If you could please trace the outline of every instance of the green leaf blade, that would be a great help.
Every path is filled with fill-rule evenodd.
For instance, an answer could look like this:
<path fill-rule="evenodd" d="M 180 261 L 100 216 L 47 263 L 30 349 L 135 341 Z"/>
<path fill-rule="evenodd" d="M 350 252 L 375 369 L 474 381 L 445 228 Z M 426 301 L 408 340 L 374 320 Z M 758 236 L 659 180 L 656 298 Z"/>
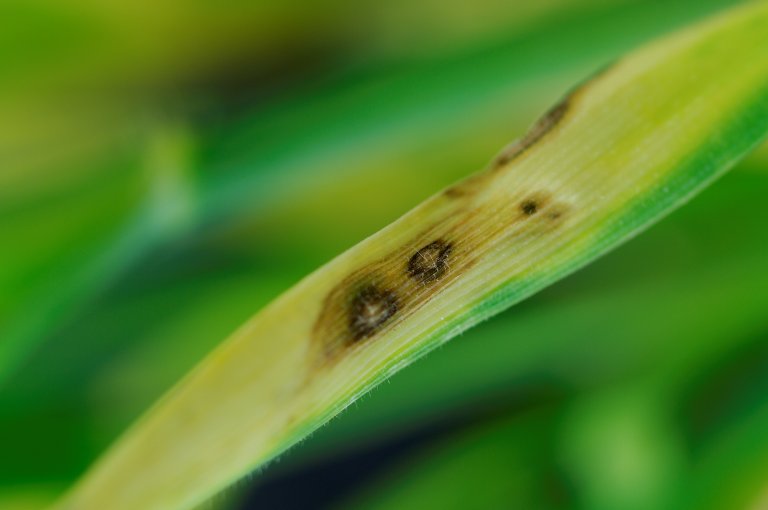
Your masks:
<path fill-rule="evenodd" d="M 105 456 L 61 504 L 60 509 L 121 508 L 171 509 L 188 508 L 300 440 L 379 382 L 443 342 L 571 272 L 652 224 L 717 177 L 761 140 L 768 128 L 768 3 L 762 2 L 743 7 L 642 49 L 575 91 L 541 120 L 524 139 L 506 149 L 489 169 L 439 194 L 303 280 L 249 321 L 172 391 Z"/>

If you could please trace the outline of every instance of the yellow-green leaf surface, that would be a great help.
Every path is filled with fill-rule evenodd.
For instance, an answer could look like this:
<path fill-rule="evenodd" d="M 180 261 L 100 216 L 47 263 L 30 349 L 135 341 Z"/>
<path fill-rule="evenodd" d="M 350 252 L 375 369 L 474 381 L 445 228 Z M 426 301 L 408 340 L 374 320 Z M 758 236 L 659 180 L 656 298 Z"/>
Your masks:
<path fill-rule="evenodd" d="M 191 507 L 295 443 L 381 381 L 441 343 L 569 273 L 632 236 L 686 200 L 729 167 L 762 139 L 768 127 L 768 2 L 746 5 L 651 45 L 617 62 L 572 92 L 536 123 L 527 136 L 505 149 L 486 170 L 430 198 L 407 215 L 317 270 L 252 318 L 163 399 L 104 456 L 59 505 L 58 509 L 182 509 Z"/>

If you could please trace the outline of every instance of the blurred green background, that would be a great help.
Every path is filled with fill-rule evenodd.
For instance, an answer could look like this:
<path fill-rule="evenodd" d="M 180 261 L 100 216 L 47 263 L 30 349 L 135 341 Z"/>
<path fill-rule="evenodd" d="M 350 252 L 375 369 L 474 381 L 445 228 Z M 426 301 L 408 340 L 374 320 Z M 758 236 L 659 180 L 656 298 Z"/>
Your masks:
<path fill-rule="evenodd" d="M 239 324 L 306 274 L 448 184 L 479 169 L 574 84 L 640 43 L 729 6 L 724 0 L 474 0 L 310 1 L 244 0 L 3 0 L 0 4 L 0 509 L 37 510 L 52 502 L 147 407 Z M 638 509 L 768 509 L 768 209 L 768 148 L 763 147 L 702 195 L 649 231 L 591 266 L 460 337 L 390 380 L 287 454 L 206 505 L 218 509 Z"/>

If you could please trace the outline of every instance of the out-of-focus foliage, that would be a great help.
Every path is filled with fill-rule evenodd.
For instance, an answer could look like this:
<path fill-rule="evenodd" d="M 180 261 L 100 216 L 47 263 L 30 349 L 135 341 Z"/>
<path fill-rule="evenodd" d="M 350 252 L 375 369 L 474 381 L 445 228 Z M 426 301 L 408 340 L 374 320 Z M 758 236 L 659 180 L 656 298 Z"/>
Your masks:
<path fill-rule="evenodd" d="M 633 45 L 727 5 L 726 1 L 549 0 L 545 2 L 439 2 L 431 0 L 380 2 L 181 1 L 9 0 L 0 5 L 0 470 L 0 508 L 40 508 L 77 477 L 110 441 L 233 328 L 303 275 L 446 184 L 479 168 L 564 90 Z M 767 481 L 766 352 L 768 284 L 764 197 L 768 191 L 768 156 L 765 149 L 652 232 L 519 307 L 469 333 L 392 380 L 262 475 L 279 478 L 341 455 L 455 416 L 475 416 L 475 425 L 451 432 L 457 442 L 434 439 L 413 450 L 420 460 L 394 463 L 385 477 L 353 487 L 339 503 L 354 506 L 444 508 L 482 490 L 488 509 L 506 497 L 534 507 L 647 508 L 663 503 L 684 508 L 739 508 L 757 501 Z M 520 397 L 530 403 L 524 412 L 509 408 Z"/>

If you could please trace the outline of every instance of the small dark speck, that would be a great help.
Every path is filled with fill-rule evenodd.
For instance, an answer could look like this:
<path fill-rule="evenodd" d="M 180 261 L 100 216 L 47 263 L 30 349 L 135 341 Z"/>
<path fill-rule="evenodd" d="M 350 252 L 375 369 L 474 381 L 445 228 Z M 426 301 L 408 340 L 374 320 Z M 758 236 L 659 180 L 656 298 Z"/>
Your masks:
<path fill-rule="evenodd" d="M 539 206 L 536 200 L 528 199 L 523 201 L 520 205 L 520 210 L 527 216 L 532 216 L 539 210 Z"/>
<path fill-rule="evenodd" d="M 358 341 L 371 336 L 388 320 L 398 311 L 398 302 L 396 293 L 369 283 L 355 294 L 350 307 L 349 324 L 354 340 Z"/>
<path fill-rule="evenodd" d="M 415 279 L 423 283 L 427 283 L 435 281 L 441 278 L 445 274 L 448 269 L 448 259 L 453 249 L 453 245 L 441 240 L 436 240 L 418 250 L 409 260 L 407 268 L 409 274 Z"/>

